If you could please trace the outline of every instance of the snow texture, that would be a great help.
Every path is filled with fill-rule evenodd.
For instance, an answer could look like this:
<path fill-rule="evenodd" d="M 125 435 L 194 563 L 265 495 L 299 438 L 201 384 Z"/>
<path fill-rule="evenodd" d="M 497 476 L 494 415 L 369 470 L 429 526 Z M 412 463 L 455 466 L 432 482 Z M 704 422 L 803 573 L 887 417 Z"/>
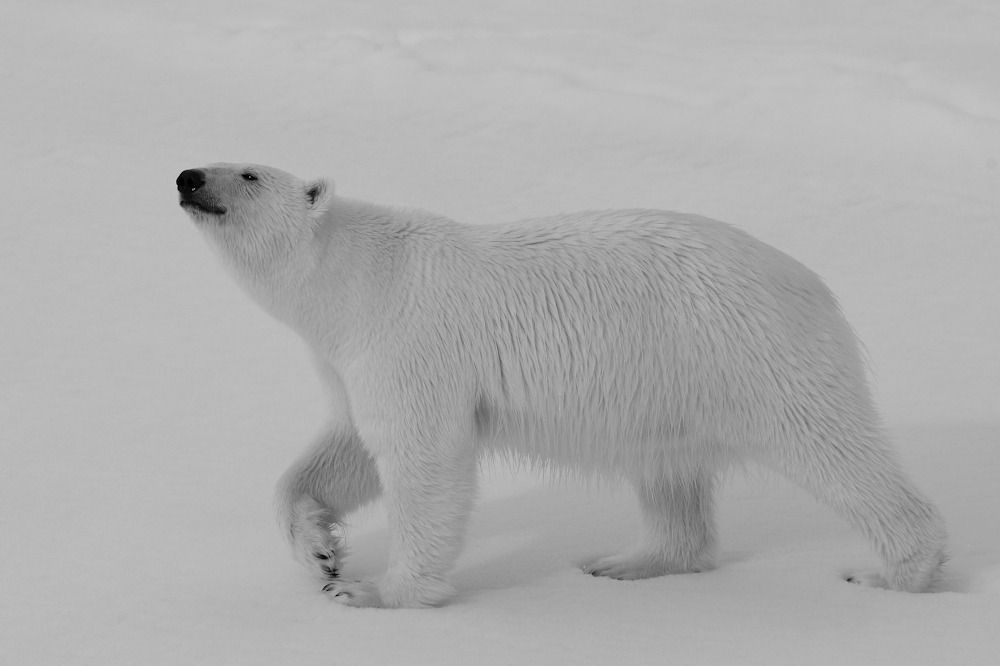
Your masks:
<path fill-rule="evenodd" d="M 0 662 L 7 664 L 868 664 L 995 664 L 1000 650 L 1000 344 L 1000 7 L 993 0 L 639 1 L 464 2 L 457 0 L 170 2 L 11 0 L 0 5 L 0 202 Z M 733 477 L 720 500 L 721 558 L 716 571 L 633 582 L 585 577 L 578 565 L 631 543 L 640 528 L 634 500 L 612 489 L 540 481 L 529 473 L 487 462 L 481 503 L 454 578 L 460 593 L 444 608 L 418 611 L 356 610 L 334 605 L 291 558 L 272 518 L 273 483 L 323 424 L 323 392 L 295 335 L 264 315 L 230 282 L 176 201 L 174 181 L 180 170 L 216 161 L 249 161 L 274 165 L 306 178 L 329 175 L 344 196 L 426 208 L 472 224 L 599 208 L 646 207 L 685 211 L 725 220 L 790 254 L 823 276 L 867 347 L 883 412 L 909 472 L 943 512 L 951 534 L 947 577 L 936 594 L 907 595 L 845 584 L 842 572 L 873 569 L 877 560 L 846 524 L 779 477 Z M 376 510 L 354 518 L 346 575 L 372 579 L 386 566 L 384 517 Z"/>

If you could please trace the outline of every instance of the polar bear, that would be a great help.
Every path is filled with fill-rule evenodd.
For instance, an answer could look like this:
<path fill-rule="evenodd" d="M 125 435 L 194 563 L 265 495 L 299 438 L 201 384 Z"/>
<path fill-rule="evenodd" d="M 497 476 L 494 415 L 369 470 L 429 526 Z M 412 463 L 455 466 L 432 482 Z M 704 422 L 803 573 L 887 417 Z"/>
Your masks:
<path fill-rule="evenodd" d="M 759 464 L 778 471 L 832 508 L 864 535 L 883 560 L 883 572 L 858 581 L 904 591 L 925 591 L 938 576 L 946 530 L 937 511 L 904 475 L 878 423 L 856 337 L 821 279 L 794 259 L 727 224 L 693 215 L 651 210 L 590 212 L 498 225 L 470 226 L 419 210 L 393 208 L 336 196 L 328 180 L 303 181 L 275 168 L 249 164 L 218 164 L 182 172 L 177 180 L 180 202 L 238 282 L 262 308 L 295 330 L 306 342 L 331 395 L 332 424 L 280 481 L 278 501 L 281 522 L 299 560 L 328 583 L 323 590 L 348 606 L 405 607 L 440 605 L 452 592 L 446 576 L 458 557 L 476 490 L 479 458 L 498 451 L 543 467 L 625 481 L 633 486 L 641 508 L 645 533 L 635 548 L 591 563 L 584 572 L 622 580 L 710 569 L 716 548 L 712 491 L 721 472 L 736 465 Z M 342 579 L 344 517 L 380 496 L 386 501 L 391 547 L 388 570 L 378 583 Z"/>

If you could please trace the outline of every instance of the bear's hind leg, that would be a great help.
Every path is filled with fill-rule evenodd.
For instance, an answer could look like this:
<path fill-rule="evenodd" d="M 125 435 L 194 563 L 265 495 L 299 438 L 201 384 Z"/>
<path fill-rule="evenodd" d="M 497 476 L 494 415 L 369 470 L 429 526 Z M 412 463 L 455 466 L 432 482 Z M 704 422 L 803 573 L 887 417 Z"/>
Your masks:
<path fill-rule="evenodd" d="M 326 579 L 336 579 L 345 554 L 342 533 L 342 522 L 347 515 L 375 499 L 381 490 L 378 474 L 373 460 L 363 448 L 356 434 L 338 429 L 324 433 L 285 474 L 279 483 L 278 494 L 279 521 L 291 543 L 295 557 L 317 576 Z"/>
<path fill-rule="evenodd" d="M 614 556 L 603 558 L 584 568 L 584 573 L 626 580 L 642 579 L 669 574 L 697 572 L 712 568 L 714 560 L 716 541 L 714 514 L 714 476 L 706 471 L 688 476 L 678 475 L 634 482 L 635 492 L 640 503 L 645 530 L 642 541 L 630 551 Z"/>
<path fill-rule="evenodd" d="M 855 575 L 848 578 L 851 582 L 903 591 L 917 592 L 929 589 L 938 577 L 944 560 L 945 530 L 943 521 L 935 508 L 909 480 L 879 432 L 866 430 L 813 439 L 806 438 L 803 444 L 788 444 L 773 466 L 830 506 L 864 535 L 883 561 L 883 575 Z"/>

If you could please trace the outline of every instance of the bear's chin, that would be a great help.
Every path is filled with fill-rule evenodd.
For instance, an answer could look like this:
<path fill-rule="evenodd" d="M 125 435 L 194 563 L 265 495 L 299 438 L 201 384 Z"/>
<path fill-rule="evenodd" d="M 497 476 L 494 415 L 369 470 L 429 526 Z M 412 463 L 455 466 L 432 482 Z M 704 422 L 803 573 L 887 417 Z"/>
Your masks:
<path fill-rule="evenodd" d="M 188 214 L 195 218 L 206 218 L 210 217 L 215 218 L 225 214 L 227 211 L 225 207 L 217 205 L 205 204 L 194 201 L 181 201 L 180 204 Z"/>

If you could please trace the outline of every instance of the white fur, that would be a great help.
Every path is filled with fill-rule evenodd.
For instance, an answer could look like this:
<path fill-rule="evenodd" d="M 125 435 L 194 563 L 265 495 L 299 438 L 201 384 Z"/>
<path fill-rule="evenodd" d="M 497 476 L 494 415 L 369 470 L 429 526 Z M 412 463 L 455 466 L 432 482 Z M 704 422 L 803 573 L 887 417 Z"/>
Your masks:
<path fill-rule="evenodd" d="M 475 495 L 478 458 L 485 452 L 503 452 L 542 466 L 625 480 L 636 489 L 647 531 L 633 550 L 589 565 L 587 573 L 627 579 L 709 569 L 714 558 L 713 485 L 720 472 L 735 464 L 758 463 L 778 471 L 826 503 L 864 534 L 885 563 L 880 584 L 896 590 L 923 591 L 933 582 L 943 558 L 944 526 L 935 509 L 904 476 L 880 428 L 855 336 L 822 280 L 798 262 L 727 224 L 691 215 L 645 210 L 591 212 L 492 226 L 466 226 L 429 213 L 392 208 L 336 197 L 326 181 L 305 182 L 272 168 L 253 165 L 213 165 L 203 195 L 228 207 L 225 216 L 191 213 L 241 285 L 262 307 L 297 331 L 312 349 L 331 396 L 334 414 L 330 428 L 282 480 L 278 495 L 282 520 L 300 559 L 333 582 L 326 586 L 336 600 L 352 605 L 395 607 L 440 604 L 449 594 L 447 575 L 462 547 L 464 529 Z M 392 544 L 388 571 L 378 584 L 346 582 L 322 567 L 339 567 L 344 552 L 331 527 L 380 494 L 386 499 Z M 245 183 L 239 176 L 249 169 L 259 180 Z"/>

